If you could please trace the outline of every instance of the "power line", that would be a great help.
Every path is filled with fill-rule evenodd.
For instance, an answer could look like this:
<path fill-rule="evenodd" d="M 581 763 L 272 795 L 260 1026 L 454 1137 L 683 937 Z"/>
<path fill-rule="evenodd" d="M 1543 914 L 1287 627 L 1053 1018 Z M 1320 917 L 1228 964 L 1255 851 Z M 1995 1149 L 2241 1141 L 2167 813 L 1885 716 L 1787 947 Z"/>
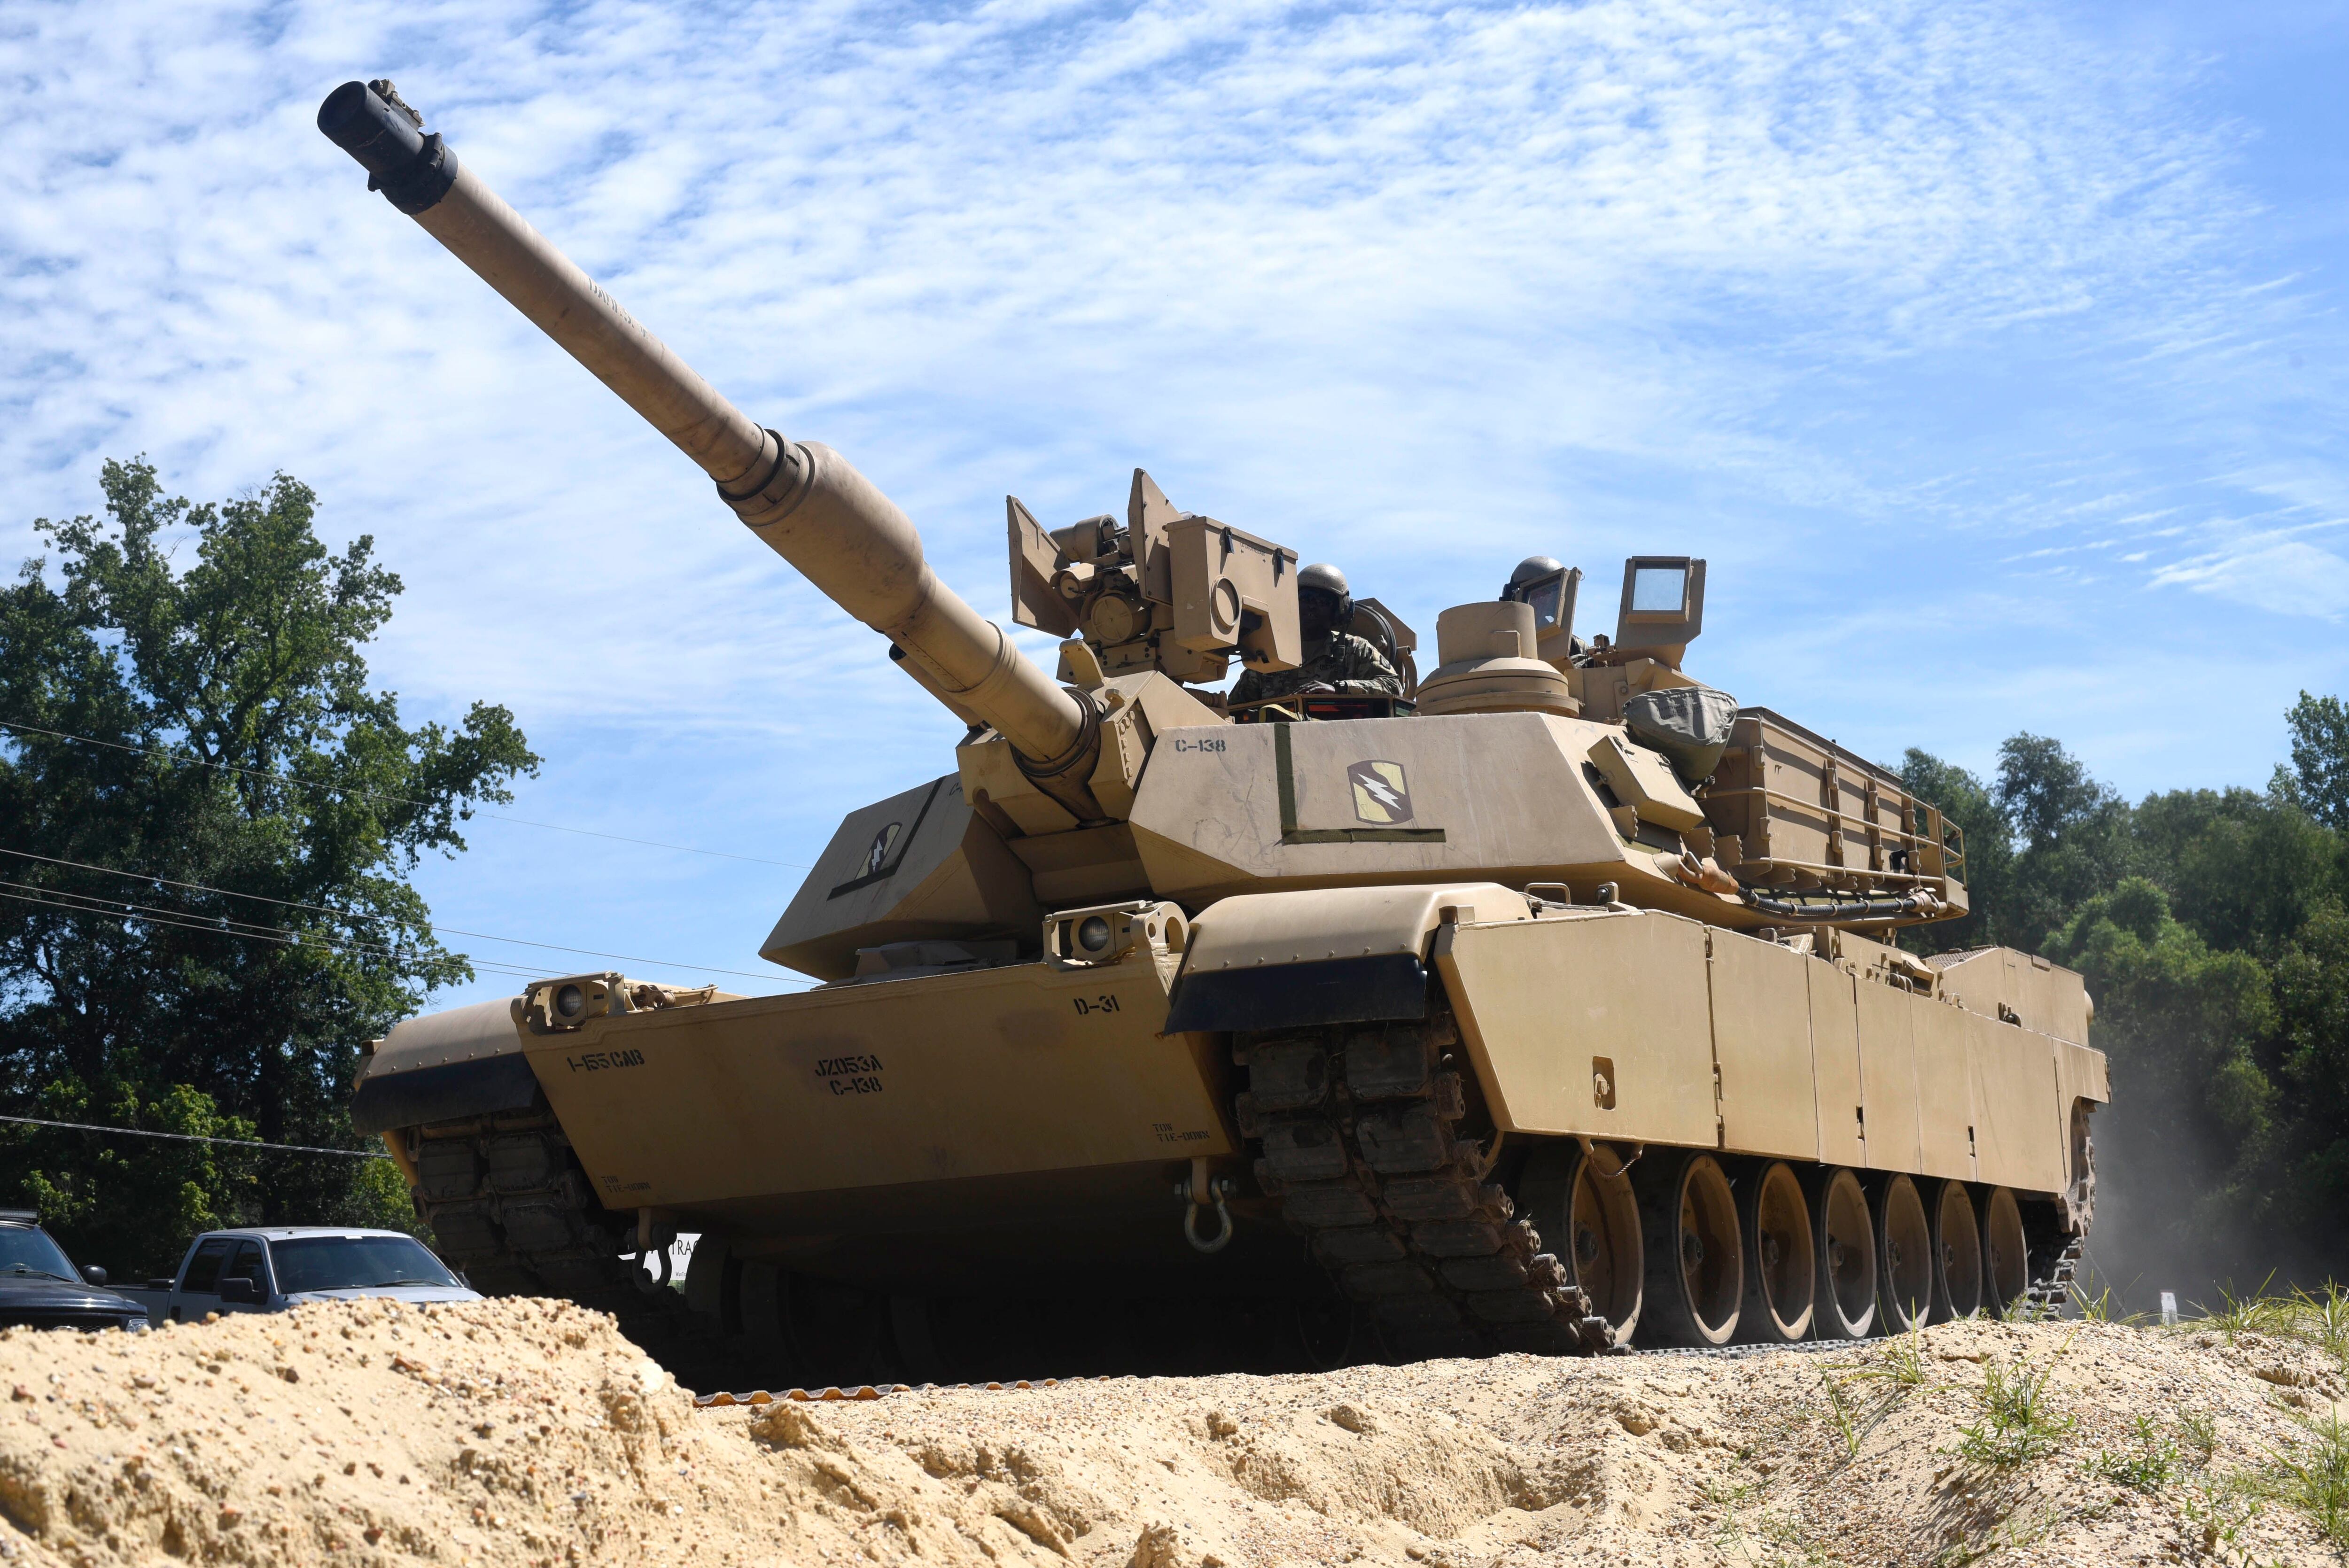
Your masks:
<path fill-rule="evenodd" d="M 302 902 L 250 893 L 92 863 L 0 848 L 0 854 L 153 883 L 325 913 L 345 920 L 401 924 L 410 923 L 393 916 L 373 915 Z M 470 931 L 427 922 L 417 922 L 423 929 L 481 940 L 492 941 L 582 955 L 761 980 L 781 978 L 771 973 L 743 972 L 684 961 L 659 960 Z M 0 882 L 0 886 L 34 887 L 37 885 Z M 288 928 L 255 926 L 260 930 L 279 931 Z M 36 889 L 63 893 L 66 890 Z"/>
<path fill-rule="evenodd" d="M 163 909 L 32 884 L 0 880 L 0 898 L 55 910 L 119 919 L 135 918 L 148 923 L 289 946 L 307 944 L 395 958 L 408 955 L 403 951 L 300 930 L 233 920 L 227 916 L 205 917 L 182 910 Z M 813 984 L 803 977 L 754 974 L 572 949 L 564 950 L 662 966 L 805 985 Z M 463 953 L 450 954 L 492 973 L 525 979 L 546 979 L 546 971 Z M 48 894 L 47 898 L 26 896 L 35 893 Z M 74 903 L 53 902 L 59 899 L 78 901 Z"/>
<path fill-rule="evenodd" d="M 145 1130 L 13 1116 L 0 1116 L 1 1122 L 116 1134 L 197 1143 L 229 1145 L 276 1150 L 316 1153 L 367 1160 L 389 1159 L 388 1151 L 339 1149 L 328 1147 L 284 1144 L 254 1140 L 199 1136 Z"/>
<path fill-rule="evenodd" d="M 300 789 L 347 794 L 433 810 L 440 804 L 347 786 L 316 783 L 262 769 L 254 769 L 168 750 L 109 741 L 0 719 L 0 727 L 144 756 L 159 757 L 171 762 L 218 769 Z M 647 847 L 804 871 L 813 869 L 803 864 L 674 844 L 512 817 L 502 813 L 476 810 L 474 817 Z"/>
<path fill-rule="evenodd" d="M 238 922 L 212 921 L 186 916 L 186 912 L 155 910 L 143 906 L 22 883 L 0 882 L 0 889 L 24 889 L 54 896 L 47 898 L 27 896 L 26 892 L 0 891 L 0 898 L 66 913 L 97 915 L 116 920 L 135 919 L 152 924 L 285 946 L 308 945 L 398 957 L 400 952 L 336 938 Z M 451 954 L 492 972 L 519 978 L 544 978 L 543 973 L 462 954 Z M 78 903 L 58 903 L 57 899 L 74 899 Z"/>

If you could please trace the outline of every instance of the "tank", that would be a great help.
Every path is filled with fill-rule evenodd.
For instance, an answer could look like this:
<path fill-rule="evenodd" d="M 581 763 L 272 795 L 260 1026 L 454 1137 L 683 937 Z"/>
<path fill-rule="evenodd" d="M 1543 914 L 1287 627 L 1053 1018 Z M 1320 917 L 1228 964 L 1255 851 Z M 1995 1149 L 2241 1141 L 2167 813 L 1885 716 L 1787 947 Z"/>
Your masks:
<path fill-rule="evenodd" d="M 386 82 L 346 84 L 318 119 L 381 192 L 681 449 L 746 528 L 877 635 L 873 646 L 970 727 L 939 775 L 849 814 L 758 951 L 820 983 L 803 993 L 750 998 L 596 975 L 551 975 L 513 997 L 407 1021 L 372 1047 L 356 1080 L 355 1123 L 384 1139 L 443 1253 L 486 1292 L 567 1295 L 727 1353 L 726 1377 L 814 1384 L 1119 1371 L 1313 1367 L 1371 1358 L 1858 1337 L 1937 1318 L 2043 1308 L 2063 1295 L 2094 1208 L 2090 1114 L 2110 1093 L 2080 976 L 2003 948 L 1923 955 L 1921 934 L 1967 911 L 1961 834 L 1889 772 L 1767 707 L 1743 706 L 1686 671 L 1703 618 L 1705 562 L 1661 554 L 1627 561 L 1611 634 L 1577 634 L 1581 571 L 1529 561 L 1494 600 L 1443 610 L 1423 680 L 1416 633 L 1375 598 L 1350 605 L 1351 627 L 1397 675 L 1386 693 L 1291 690 L 1329 646 L 1300 620 L 1296 550 L 1174 503 L 1138 469 L 1120 510 L 1050 528 L 1007 500 L 1011 620 L 1063 640 L 1050 675 L 932 573 L 910 520 L 835 451 L 764 428 L 723 398 L 493 194 Z M 1212 688 L 1237 668 L 1268 677 L 1246 705 Z M 685 1279 L 669 1279 L 666 1246 L 698 1234 Z"/>

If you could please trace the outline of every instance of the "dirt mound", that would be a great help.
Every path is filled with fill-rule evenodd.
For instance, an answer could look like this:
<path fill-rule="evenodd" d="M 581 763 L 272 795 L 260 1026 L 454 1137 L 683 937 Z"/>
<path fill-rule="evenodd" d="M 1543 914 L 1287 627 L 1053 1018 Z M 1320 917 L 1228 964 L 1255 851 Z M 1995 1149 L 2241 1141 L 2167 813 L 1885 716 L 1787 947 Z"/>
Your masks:
<path fill-rule="evenodd" d="M 0 1558 L 10 1563 L 1047 1563 L 1166 1568 L 1289 1563 L 1493 1563 L 1560 1555 L 1609 1563 L 1965 1563 L 1989 1554 L 2077 1563 L 2195 1560 L 2237 1564 L 2338 1561 L 2317 1517 L 2326 1492 L 2349 1508 L 2340 1427 L 2341 1364 L 2313 1346 L 2279 1339 L 2087 1325 L 1960 1325 L 1836 1353 L 1435 1363 L 1305 1377 L 1112 1380 L 1019 1392 L 921 1391 L 864 1403 L 702 1409 L 600 1315 L 549 1301 L 431 1308 L 341 1303 L 137 1336 L 1 1331 Z"/>

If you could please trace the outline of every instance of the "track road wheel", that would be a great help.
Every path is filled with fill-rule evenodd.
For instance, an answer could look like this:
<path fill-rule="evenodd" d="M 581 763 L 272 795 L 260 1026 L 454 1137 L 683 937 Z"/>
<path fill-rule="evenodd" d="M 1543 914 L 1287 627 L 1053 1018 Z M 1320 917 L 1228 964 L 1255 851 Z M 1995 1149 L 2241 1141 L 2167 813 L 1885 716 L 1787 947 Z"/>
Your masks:
<path fill-rule="evenodd" d="M 1984 1256 L 1983 1276 L 1989 1298 L 1986 1305 L 1993 1315 L 2002 1317 L 2015 1316 L 2030 1285 L 2026 1241 L 2019 1202 L 2011 1190 L 2002 1187 L 1989 1189 L 1981 1195 L 1979 1210 Z"/>
<path fill-rule="evenodd" d="M 1661 1150 L 1650 1151 L 1640 1169 L 1653 1168 L 1640 1187 L 1640 1227 L 1646 1240 L 1647 1264 L 1643 1313 L 1656 1344 L 1713 1347 L 1731 1342 L 1736 1332 L 1744 1291 L 1744 1265 L 1734 1193 L 1719 1161 L 1710 1153 Z"/>
<path fill-rule="evenodd" d="M 1528 1160 L 1519 1182 L 1520 1208 L 1563 1265 L 1569 1283 L 1587 1295 L 1590 1311 L 1612 1325 L 1615 1344 L 1629 1344 L 1640 1317 L 1645 1274 L 1639 1200 L 1618 1150 L 1601 1143 L 1591 1155 L 1570 1144 L 1538 1149 Z"/>
<path fill-rule="evenodd" d="M 1882 1177 L 1876 1188 L 1873 1217 L 1878 1260 L 1882 1333 L 1903 1333 L 1928 1321 L 1934 1292 L 1931 1227 L 1914 1182 L 1905 1173 Z"/>
<path fill-rule="evenodd" d="M 1739 1316 L 1738 1337 L 1750 1343 L 1791 1344 L 1808 1337 L 1813 1324 L 1819 1277 L 1813 1229 L 1802 1183 L 1792 1168 L 1784 1161 L 1771 1161 L 1754 1171 L 1739 1199 L 1741 1234 L 1745 1259 L 1744 1298 Z"/>
<path fill-rule="evenodd" d="M 1857 1174 L 1847 1167 L 1817 1171 L 1811 1184 L 1810 1211 L 1819 1281 L 1815 1318 L 1818 1338 L 1860 1340 L 1874 1332 L 1877 1320 L 1877 1253 L 1867 1195 Z"/>
<path fill-rule="evenodd" d="M 1932 1320 L 1937 1323 L 1974 1316 L 1983 1306 L 1983 1262 L 1981 1233 L 1971 1194 L 1963 1182 L 1952 1180 L 1940 1182 L 1933 1197 L 1931 1210 L 1935 1274 L 1935 1296 Z"/>

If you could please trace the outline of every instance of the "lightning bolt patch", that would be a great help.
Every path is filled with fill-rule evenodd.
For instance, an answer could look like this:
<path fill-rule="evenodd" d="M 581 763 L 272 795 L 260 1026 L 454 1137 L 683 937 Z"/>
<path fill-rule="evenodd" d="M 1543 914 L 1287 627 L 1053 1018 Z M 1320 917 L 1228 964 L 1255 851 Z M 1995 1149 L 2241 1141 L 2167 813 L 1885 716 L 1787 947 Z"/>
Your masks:
<path fill-rule="evenodd" d="M 1404 769 L 1400 763 L 1383 760 L 1371 760 L 1350 764 L 1347 770 L 1357 818 L 1367 824 L 1384 825 L 1407 822 L 1413 814 Z"/>

